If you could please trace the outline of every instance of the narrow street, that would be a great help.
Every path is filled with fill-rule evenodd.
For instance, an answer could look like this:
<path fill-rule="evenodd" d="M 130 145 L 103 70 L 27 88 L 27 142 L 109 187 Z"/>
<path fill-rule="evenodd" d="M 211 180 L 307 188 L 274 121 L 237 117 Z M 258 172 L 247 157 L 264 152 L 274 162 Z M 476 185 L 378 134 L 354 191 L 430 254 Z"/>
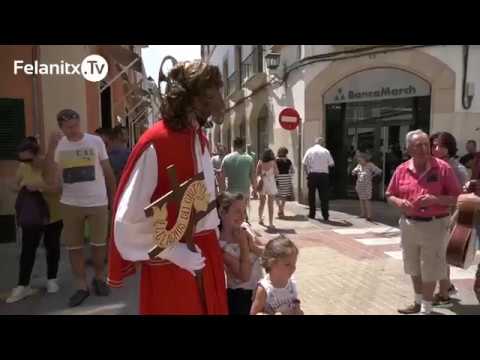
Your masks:
<path fill-rule="evenodd" d="M 308 315 L 397 315 L 397 308 L 410 304 L 413 296 L 409 278 L 403 273 L 398 227 L 393 226 L 397 215 L 389 206 L 381 202 L 375 203 L 375 212 L 383 222 L 370 223 L 356 217 L 356 202 L 343 200 L 331 202 L 331 224 L 326 224 L 319 220 L 307 219 L 308 208 L 296 203 L 287 204 L 286 219 L 275 219 L 276 229 L 272 231 L 258 225 L 257 216 L 258 201 L 251 201 L 250 220 L 262 243 L 279 234 L 284 234 L 294 241 L 300 249 L 295 277 L 297 281 L 304 312 Z M 124 288 L 114 289 L 109 297 L 102 298 L 91 295 L 81 307 L 69 308 L 67 302 L 74 289 L 66 251 L 62 250 L 59 281 L 62 290 L 56 294 L 46 294 L 44 287 L 45 279 L 45 254 L 43 249 L 39 249 L 31 283 L 39 292 L 33 296 L 13 304 L 6 304 L 4 301 L 17 280 L 19 249 L 15 243 L 1 244 L 0 275 L 0 315 L 60 315 L 64 314 L 105 315 L 124 314 L 133 315 L 138 313 L 138 275 L 128 279 Z M 467 270 L 452 268 L 452 279 L 459 292 L 455 297 L 454 306 L 448 309 L 435 309 L 438 314 L 480 314 L 480 306 L 473 293 L 472 288 L 475 271 L 474 267 Z M 89 273 L 93 277 L 93 270 L 89 267 Z"/>

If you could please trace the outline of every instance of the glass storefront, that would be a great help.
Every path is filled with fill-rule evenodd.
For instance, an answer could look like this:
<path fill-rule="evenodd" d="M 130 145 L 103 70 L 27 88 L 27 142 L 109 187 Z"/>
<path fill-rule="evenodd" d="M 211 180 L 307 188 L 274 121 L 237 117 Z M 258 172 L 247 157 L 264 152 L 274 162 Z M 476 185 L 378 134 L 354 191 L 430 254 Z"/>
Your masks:
<path fill-rule="evenodd" d="M 396 167 L 407 158 L 405 143 L 405 134 L 414 129 L 422 129 L 427 132 L 429 131 L 430 114 L 430 96 L 417 97 L 333 104 L 326 105 L 326 146 L 331 152 L 336 165 L 331 175 L 334 194 L 336 198 L 356 198 L 355 187 L 355 179 L 351 176 L 351 172 L 356 165 L 355 154 L 356 150 L 370 154 L 373 163 L 383 170 L 382 176 L 374 180 L 373 199 L 383 199 L 385 190 Z"/>
<path fill-rule="evenodd" d="M 338 82 L 324 94 L 323 99 L 325 106 L 326 132 L 326 145 L 335 161 L 335 167 L 331 175 L 332 193 L 334 198 L 356 198 L 354 178 L 350 174 L 356 165 L 355 154 L 358 150 L 369 154 L 372 162 L 382 170 L 382 176 L 374 179 L 373 199 L 383 199 L 385 191 L 396 167 L 407 158 L 405 143 L 405 136 L 410 130 L 421 129 L 428 132 L 430 127 L 430 99 L 431 89 L 429 83 L 415 74 L 401 69 L 400 68 L 374 68 L 351 74 Z"/>

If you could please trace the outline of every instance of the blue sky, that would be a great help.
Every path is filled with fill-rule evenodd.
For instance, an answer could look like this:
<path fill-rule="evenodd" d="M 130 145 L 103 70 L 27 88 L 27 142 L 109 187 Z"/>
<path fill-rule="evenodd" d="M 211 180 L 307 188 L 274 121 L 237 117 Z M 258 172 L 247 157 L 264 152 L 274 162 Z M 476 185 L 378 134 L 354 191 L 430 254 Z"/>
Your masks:
<path fill-rule="evenodd" d="M 148 45 L 150 47 L 142 49 L 142 57 L 147 75 L 152 77 L 157 84 L 158 78 L 158 73 L 161 61 L 165 56 L 170 55 L 174 57 L 179 61 L 193 60 L 201 58 L 200 49 L 200 45 Z"/>

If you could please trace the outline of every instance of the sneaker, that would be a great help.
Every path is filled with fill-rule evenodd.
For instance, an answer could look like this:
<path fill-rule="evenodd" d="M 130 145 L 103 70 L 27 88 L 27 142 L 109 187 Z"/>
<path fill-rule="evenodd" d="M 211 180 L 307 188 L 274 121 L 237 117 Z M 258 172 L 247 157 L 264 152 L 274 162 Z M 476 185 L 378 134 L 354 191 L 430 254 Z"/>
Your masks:
<path fill-rule="evenodd" d="M 453 305 L 452 299 L 450 297 L 444 298 L 439 294 L 436 294 L 434 297 L 434 302 L 433 300 L 432 305 L 436 307 L 447 308 L 452 307 Z"/>
<path fill-rule="evenodd" d="M 420 313 L 421 309 L 421 304 L 415 303 L 403 309 L 398 309 L 398 312 L 402 314 L 413 314 Z"/>
<path fill-rule="evenodd" d="M 449 288 L 448 291 L 448 295 L 451 296 L 456 295 L 458 292 L 453 283 L 452 283 Z"/>
<path fill-rule="evenodd" d="M 23 299 L 34 294 L 36 292 L 29 286 L 16 286 L 12 291 L 11 295 L 6 299 L 6 303 L 13 303 Z"/>
<path fill-rule="evenodd" d="M 69 300 L 69 306 L 71 307 L 75 307 L 81 305 L 90 294 L 88 290 L 80 289 L 75 292 L 75 293 Z"/>
<path fill-rule="evenodd" d="M 56 279 L 50 279 L 48 280 L 47 281 L 47 293 L 55 293 L 59 291 L 59 286 Z"/>
<path fill-rule="evenodd" d="M 102 280 L 99 280 L 95 278 L 92 281 L 92 286 L 94 291 L 97 296 L 108 296 L 110 293 L 110 289 L 106 283 Z"/>

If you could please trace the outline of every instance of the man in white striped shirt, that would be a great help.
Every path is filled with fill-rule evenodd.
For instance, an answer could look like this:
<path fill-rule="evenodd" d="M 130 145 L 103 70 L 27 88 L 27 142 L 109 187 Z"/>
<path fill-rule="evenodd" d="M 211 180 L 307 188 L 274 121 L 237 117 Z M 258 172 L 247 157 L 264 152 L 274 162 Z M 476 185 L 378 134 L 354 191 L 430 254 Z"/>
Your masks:
<path fill-rule="evenodd" d="M 323 138 L 320 137 L 315 140 L 316 144 L 307 150 L 303 159 L 304 170 L 307 176 L 309 207 L 309 216 L 311 219 L 315 219 L 316 207 L 316 191 L 318 190 L 321 203 L 321 208 L 322 216 L 325 221 L 329 221 L 329 168 L 334 166 L 334 162 L 330 153 L 323 145 Z"/>

